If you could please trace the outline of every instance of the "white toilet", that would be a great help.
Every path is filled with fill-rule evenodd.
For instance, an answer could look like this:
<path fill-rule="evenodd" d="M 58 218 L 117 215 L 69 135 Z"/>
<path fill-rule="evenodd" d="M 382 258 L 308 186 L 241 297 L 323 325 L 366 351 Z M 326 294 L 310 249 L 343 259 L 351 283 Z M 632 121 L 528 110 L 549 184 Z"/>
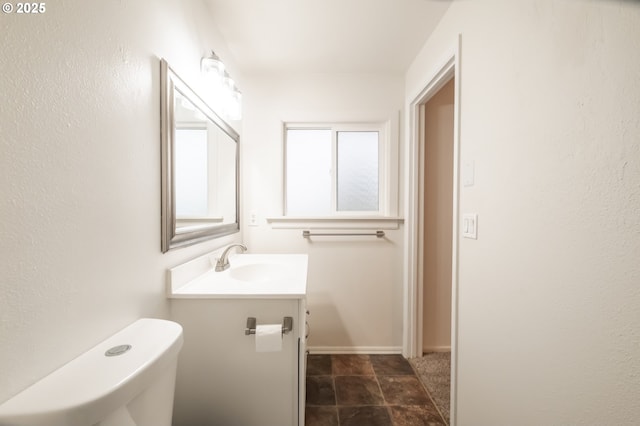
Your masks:
<path fill-rule="evenodd" d="M 178 355 L 183 343 L 182 327 L 174 322 L 155 319 L 140 319 L 7 401 L 0 405 L 0 426 L 171 426 L 175 380 Z"/>

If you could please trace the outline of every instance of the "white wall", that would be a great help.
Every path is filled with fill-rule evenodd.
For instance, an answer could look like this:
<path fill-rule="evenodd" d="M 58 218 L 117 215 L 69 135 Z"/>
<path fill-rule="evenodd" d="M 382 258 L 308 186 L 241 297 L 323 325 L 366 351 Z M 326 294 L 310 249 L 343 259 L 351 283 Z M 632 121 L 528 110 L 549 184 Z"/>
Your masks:
<path fill-rule="evenodd" d="M 164 296 L 165 269 L 241 237 L 237 235 L 162 255 L 160 251 L 160 154 L 159 57 L 165 57 L 177 73 L 194 86 L 200 86 L 199 59 L 214 48 L 239 79 L 223 43 L 208 21 L 208 10 L 198 1 L 113 1 L 89 2 L 75 0 L 63 2 L 46 2 L 47 11 L 40 16 L 3 14 L 0 42 L 0 171 L 0 257 L 0 398 L 1 402 L 141 316 L 167 317 L 168 303 Z"/>
<path fill-rule="evenodd" d="M 399 350 L 402 343 L 402 229 L 387 231 L 387 238 L 383 240 L 359 237 L 317 238 L 310 241 L 302 238 L 300 229 L 291 230 L 272 229 L 264 218 L 283 216 L 283 122 L 362 121 L 384 121 L 398 116 L 403 100 L 403 78 L 399 76 L 340 74 L 328 75 L 247 75 L 248 84 L 244 87 L 245 119 L 244 138 L 242 143 L 245 241 L 252 252 L 309 253 L 308 301 L 311 331 L 309 342 L 310 349 L 341 350 Z M 251 212 L 257 215 L 259 227 L 246 226 Z"/>
<path fill-rule="evenodd" d="M 461 239 L 459 264 L 458 425 L 633 425 L 640 416 L 640 363 L 640 219 L 640 5 L 636 2 L 602 1 L 511 1 L 453 2 L 449 10 L 408 71 L 406 85 L 407 102 L 411 102 L 462 34 L 461 63 L 461 160 L 475 160 L 475 186 L 460 189 L 461 212 L 479 213 L 478 241 Z"/>

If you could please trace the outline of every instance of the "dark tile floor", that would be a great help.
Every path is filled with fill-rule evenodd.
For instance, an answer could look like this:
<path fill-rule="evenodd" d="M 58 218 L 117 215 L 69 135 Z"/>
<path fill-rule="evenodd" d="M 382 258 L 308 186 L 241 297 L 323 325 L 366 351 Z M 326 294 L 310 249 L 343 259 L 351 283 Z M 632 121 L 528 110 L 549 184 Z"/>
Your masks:
<path fill-rule="evenodd" d="M 446 424 L 407 360 L 400 355 L 308 355 L 307 360 L 306 395 L 306 426 L 441 426 Z"/>

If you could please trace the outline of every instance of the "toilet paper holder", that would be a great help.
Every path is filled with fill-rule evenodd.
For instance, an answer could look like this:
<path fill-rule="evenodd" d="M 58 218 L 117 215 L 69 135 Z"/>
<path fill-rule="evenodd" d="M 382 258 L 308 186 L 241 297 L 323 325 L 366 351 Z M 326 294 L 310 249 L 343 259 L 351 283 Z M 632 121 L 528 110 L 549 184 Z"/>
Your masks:
<path fill-rule="evenodd" d="M 256 317 L 248 317 L 247 319 L 245 331 L 245 335 L 254 335 L 256 332 Z M 283 318 L 282 329 L 282 334 L 286 334 L 293 330 L 293 318 L 288 316 Z"/>

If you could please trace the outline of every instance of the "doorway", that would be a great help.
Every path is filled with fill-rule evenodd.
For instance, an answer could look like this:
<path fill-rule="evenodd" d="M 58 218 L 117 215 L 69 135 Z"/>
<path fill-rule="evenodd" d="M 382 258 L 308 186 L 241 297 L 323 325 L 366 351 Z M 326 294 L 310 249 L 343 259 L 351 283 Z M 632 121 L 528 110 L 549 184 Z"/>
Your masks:
<path fill-rule="evenodd" d="M 406 180 L 405 277 L 405 305 L 403 355 L 411 360 L 420 360 L 424 349 L 447 350 L 446 337 L 449 336 L 450 359 L 449 425 L 456 425 L 458 310 L 458 245 L 459 223 L 460 105 L 460 56 L 461 36 L 444 61 L 429 74 L 428 78 L 409 104 L 409 139 L 406 154 Z M 427 182 L 437 181 L 438 177 L 429 177 L 435 166 L 428 167 L 430 159 L 439 158 L 433 154 L 427 159 L 425 139 L 428 125 L 425 115 L 428 102 L 449 84 L 453 86 L 442 92 L 453 118 L 453 125 L 445 125 L 453 135 L 445 137 L 449 141 L 447 165 L 450 171 L 438 173 L 449 173 L 450 183 L 434 187 L 433 191 L 437 192 L 448 186 L 448 201 L 429 201 Z M 431 205 L 438 206 L 439 202 L 449 205 L 449 211 L 438 215 L 448 215 L 448 224 L 434 225 L 449 228 L 437 239 L 448 238 L 449 246 L 444 243 L 430 248 L 435 238 L 433 229 L 428 232 L 429 218 L 424 215 L 425 210 L 430 210 Z M 438 276 L 438 268 L 424 268 L 430 262 L 440 263 L 440 282 L 448 282 L 448 291 L 443 283 L 439 289 L 430 289 L 424 282 L 425 276 L 434 273 Z M 446 317 L 450 312 L 448 333 L 446 319 L 434 322 L 437 330 L 425 331 L 425 324 L 431 325 L 429 319 Z M 425 254 L 436 250 L 433 260 L 425 259 Z M 442 275 L 447 268 L 450 276 Z M 451 89 L 453 93 L 453 102 L 451 102 Z M 435 301 L 435 307 L 429 304 Z"/>
<path fill-rule="evenodd" d="M 453 213 L 453 150 L 454 108 L 454 78 L 452 78 L 425 103 L 421 105 L 421 166 L 422 199 L 420 204 L 421 242 L 420 246 L 419 279 L 422 284 L 422 353 L 441 352 L 450 352 L 451 348 L 452 241 Z"/>
<path fill-rule="evenodd" d="M 418 285 L 422 307 L 419 311 L 420 321 L 417 332 L 421 334 L 421 351 L 411 362 L 445 422 L 450 422 L 451 388 L 451 340 L 452 264 L 453 229 L 454 109 L 455 76 L 451 78 L 419 107 L 419 175 L 418 236 L 418 258 L 417 267 Z"/>

